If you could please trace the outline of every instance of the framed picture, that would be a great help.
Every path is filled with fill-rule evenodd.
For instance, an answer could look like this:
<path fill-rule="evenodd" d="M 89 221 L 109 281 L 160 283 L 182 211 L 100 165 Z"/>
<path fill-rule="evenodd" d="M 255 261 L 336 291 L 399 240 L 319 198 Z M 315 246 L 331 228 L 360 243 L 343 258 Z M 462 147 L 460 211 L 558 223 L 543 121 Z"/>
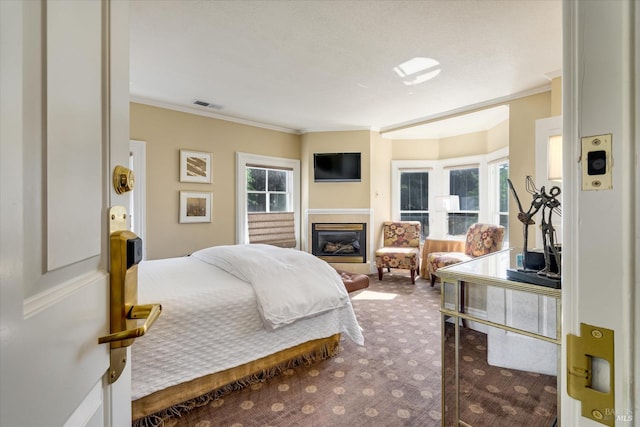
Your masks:
<path fill-rule="evenodd" d="M 180 223 L 202 223 L 211 222 L 212 196 L 212 192 L 202 192 L 180 191 Z"/>
<path fill-rule="evenodd" d="M 211 158 L 211 153 L 185 150 L 180 150 L 180 182 L 208 183 L 212 183 Z"/>

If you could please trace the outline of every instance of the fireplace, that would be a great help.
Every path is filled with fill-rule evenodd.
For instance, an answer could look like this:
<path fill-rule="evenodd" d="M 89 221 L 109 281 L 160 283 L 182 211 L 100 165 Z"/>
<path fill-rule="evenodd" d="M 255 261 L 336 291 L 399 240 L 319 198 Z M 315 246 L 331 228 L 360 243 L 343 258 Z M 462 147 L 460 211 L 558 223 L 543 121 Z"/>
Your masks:
<path fill-rule="evenodd" d="M 312 223 L 312 254 L 328 262 L 339 263 L 366 263 L 366 223 Z"/>

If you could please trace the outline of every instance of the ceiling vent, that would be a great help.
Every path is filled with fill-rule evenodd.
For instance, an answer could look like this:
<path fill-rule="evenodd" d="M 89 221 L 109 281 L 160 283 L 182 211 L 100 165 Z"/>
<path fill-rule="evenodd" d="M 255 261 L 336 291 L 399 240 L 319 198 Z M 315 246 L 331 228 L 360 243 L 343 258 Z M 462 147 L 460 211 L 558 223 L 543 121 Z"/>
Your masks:
<path fill-rule="evenodd" d="M 201 106 L 214 109 L 221 109 L 224 107 L 221 105 L 215 104 L 204 101 L 198 100 L 194 100 L 193 103 L 195 105 Z"/>

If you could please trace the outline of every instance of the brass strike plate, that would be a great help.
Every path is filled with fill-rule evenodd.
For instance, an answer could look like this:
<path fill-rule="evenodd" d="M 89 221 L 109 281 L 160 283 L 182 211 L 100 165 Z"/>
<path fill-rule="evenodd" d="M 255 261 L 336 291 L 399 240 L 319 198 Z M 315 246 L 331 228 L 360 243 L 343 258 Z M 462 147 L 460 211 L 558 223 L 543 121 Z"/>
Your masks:
<path fill-rule="evenodd" d="M 570 396 L 581 401 L 581 411 L 582 416 L 611 427 L 615 426 L 615 419 L 614 346 L 614 330 L 580 323 L 580 336 L 567 334 L 567 391 Z M 609 363 L 609 370 L 610 385 L 607 393 L 591 388 L 593 378 L 592 361 L 593 357 L 601 358 Z"/>
<path fill-rule="evenodd" d="M 126 208 L 122 206 L 112 206 L 109 211 L 109 235 L 113 234 L 114 232 L 123 230 L 127 230 L 127 217 Z"/>

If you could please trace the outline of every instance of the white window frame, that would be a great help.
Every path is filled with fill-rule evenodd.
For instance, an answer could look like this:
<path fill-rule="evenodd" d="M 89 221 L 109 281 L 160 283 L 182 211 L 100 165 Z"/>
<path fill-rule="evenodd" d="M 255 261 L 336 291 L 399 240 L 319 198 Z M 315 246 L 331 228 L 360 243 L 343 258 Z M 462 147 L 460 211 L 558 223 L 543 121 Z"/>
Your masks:
<path fill-rule="evenodd" d="M 134 172 L 135 181 L 134 190 L 130 192 L 130 214 L 132 214 L 132 231 L 141 238 L 143 246 L 143 260 L 147 259 L 146 221 L 146 142 L 139 140 L 130 140 L 129 145 L 130 155 L 129 166 Z"/>
<path fill-rule="evenodd" d="M 448 238 L 447 217 L 447 212 L 439 212 L 434 209 L 436 197 L 449 195 L 449 170 L 467 167 L 478 167 L 480 192 L 478 222 L 494 222 L 491 214 L 488 187 L 488 166 L 490 162 L 494 162 L 499 159 L 508 159 L 509 147 L 505 147 L 485 155 L 468 156 L 438 160 L 392 160 L 391 165 L 391 214 L 393 220 L 400 220 L 400 176 L 402 172 L 425 171 L 429 172 L 429 238 Z"/>
<path fill-rule="evenodd" d="M 244 244 L 249 243 L 249 236 L 247 220 L 247 192 L 246 167 L 252 165 L 260 165 L 268 168 L 279 169 L 290 169 L 292 172 L 291 187 L 291 197 L 289 202 L 294 214 L 296 245 L 296 249 L 300 249 L 300 160 L 259 155 L 247 153 L 236 152 L 236 244 Z"/>
<path fill-rule="evenodd" d="M 479 219 L 475 222 L 483 222 L 483 209 L 488 205 L 485 204 L 486 196 L 487 192 L 482 189 L 488 188 L 484 185 L 486 182 L 486 164 L 483 164 L 482 159 L 473 158 L 466 158 L 470 163 L 457 163 L 445 165 L 443 168 L 443 180 L 444 186 L 439 189 L 442 194 L 439 194 L 445 196 L 450 194 L 450 172 L 455 170 L 478 169 L 478 189 L 479 193 L 478 208 L 477 210 L 465 210 L 461 209 L 456 211 L 446 212 L 443 213 L 444 218 L 444 222 L 441 227 L 444 227 L 444 235 L 458 238 L 462 238 L 463 234 L 452 235 L 448 233 L 448 218 L 449 214 L 477 214 Z"/>
<path fill-rule="evenodd" d="M 498 167 L 503 164 L 509 165 L 508 151 L 496 154 L 493 158 L 488 159 L 489 181 L 489 188 L 495 190 L 488 193 L 490 210 L 490 222 L 497 224 L 500 224 L 500 215 L 505 214 L 509 215 L 509 211 L 503 212 L 500 211 L 499 184 L 499 174 Z M 509 247 L 509 242 L 505 240 L 502 247 Z M 510 202 L 511 194 L 507 194 L 509 204 Z"/>
<path fill-rule="evenodd" d="M 392 168 L 391 183 L 393 191 L 391 195 L 392 201 L 392 216 L 394 220 L 400 220 L 401 216 L 400 204 L 401 190 L 400 192 L 401 174 L 407 172 L 427 172 L 429 175 L 429 182 L 428 187 L 429 197 L 428 201 L 429 209 L 428 209 L 430 228 L 432 223 L 431 216 L 435 210 L 432 209 L 434 200 L 431 196 L 434 186 L 434 173 L 435 165 L 430 161 L 392 161 Z M 401 165 L 394 169 L 393 166 L 397 162 L 401 162 Z"/>
<path fill-rule="evenodd" d="M 548 179 L 548 149 L 549 139 L 553 136 L 562 136 L 562 116 L 555 116 L 547 118 L 536 120 L 535 127 L 535 139 L 536 143 L 535 156 L 535 177 L 534 182 L 538 188 L 544 187 L 548 190 L 557 185 L 562 191 L 563 187 L 561 181 L 552 181 Z M 556 221 L 553 225 L 556 231 L 556 243 L 562 243 L 562 221 Z M 542 233 L 535 233 L 535 247 L 543 248 Z M 540 217 L 541 213 L 539 213 L 533 218 L 538 224 L 541 222 Z M 563 193 L 560 193 L 560 200 L 562 206 L 564 194 Z"/>

